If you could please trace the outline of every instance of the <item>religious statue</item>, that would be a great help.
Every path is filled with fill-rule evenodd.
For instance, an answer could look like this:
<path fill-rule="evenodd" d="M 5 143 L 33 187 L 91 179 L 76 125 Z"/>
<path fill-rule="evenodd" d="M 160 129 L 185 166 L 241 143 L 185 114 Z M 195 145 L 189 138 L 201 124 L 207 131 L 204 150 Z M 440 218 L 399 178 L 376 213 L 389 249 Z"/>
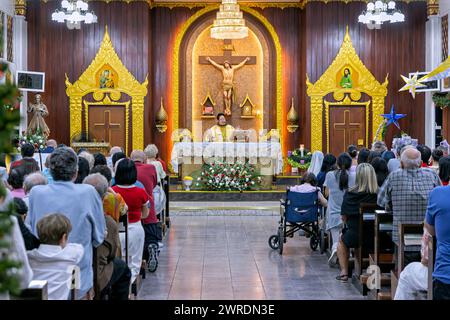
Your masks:
<path fill-rule="evenodd" d="M 343 88 L 352 88 L 353 84 L 351 78 L 351 73 L 349 68 L 345 68 L 344 70 L 344 74 L 342 78 L 341 77 L 340 86 Z"/>
<path fill-rule="evenodd" d="M 224 113 L 219 113 L 216 118 L 218 123 L 206 131 L 205 136 L 205 141 L 214 142 L 232 142 L 234 139 L 234 134 L 235 128 L 232 126 L 227 124 L 226 119 Z"/>
<path fill-rule="evenodd" d="M 234 71 L 244 66 L 250 59 L 249 57 L 245 58 L 242 62 L 237 65 L 233 66 L 227 61 L 225 61 L 223 66 L 213 61 L 210 57 L 206 57 L 207 61 L 211 63 L 215 67 L 221 71 L 223 75 L 223 80 L 222 84 L 223 88 L 224 104 L 225 104 L 224 113 L 226 115 L 231 115 L 231 111 L 232 103 L 235 97 L 234 92 L 235 90 L 233 80 L 234 82 Z"/>
<path fill-rule="evenodd" d="M 37 94 L 35 97 L 37 103 L 30 103 L 27 112 L 32 113 L 32 117 L 27 129 L 27 134 L 34 134 L 39 131 L 46 137 L 50 136 L 50 131 L 43 118 L 49 115 L 46 105 L 42 103 L 41 99 L 41 95 Z"/>
<path fill-rule="evenodd" d="M 114 88 L 114 82 L 112 78 L 111 71 L 107 69 L 103 71 L 100 78 L 100 88 Z"/>

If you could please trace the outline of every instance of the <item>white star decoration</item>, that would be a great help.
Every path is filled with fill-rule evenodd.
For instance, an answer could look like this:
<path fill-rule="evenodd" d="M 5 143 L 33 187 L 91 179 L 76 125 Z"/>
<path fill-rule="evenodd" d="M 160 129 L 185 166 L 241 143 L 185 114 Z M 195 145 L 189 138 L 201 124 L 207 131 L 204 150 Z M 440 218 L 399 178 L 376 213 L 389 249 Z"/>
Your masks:
<path fill-rule="evenodd" d="M 398 91 L 404 91 L 409 90 L 409 91 L 414 99 L 415 97 L 416 89 L 418 88 L 425 87 L 427 86 L 422 83 L 422 80 L 418 79 L 418 72 L 417 72 L 410 78 L 406 77 L 402 75 L 401 76 L 402 78 L 405 82 L 406 84 Z"/>

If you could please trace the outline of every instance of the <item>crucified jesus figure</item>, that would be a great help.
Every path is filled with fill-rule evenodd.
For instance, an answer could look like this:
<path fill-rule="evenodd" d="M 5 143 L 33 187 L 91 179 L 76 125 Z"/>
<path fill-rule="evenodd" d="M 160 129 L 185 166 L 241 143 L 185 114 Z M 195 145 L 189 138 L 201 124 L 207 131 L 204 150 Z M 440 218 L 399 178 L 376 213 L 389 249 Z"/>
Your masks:
<path fill-rule="evenodd" d="M 223 66 L 219 64 L 214 61 L 209 57 L 205 59 L 213 65 L 213 66 L 222 71 L 223 77 L 223 83 L 222 81 L 224 101 L 225 106 L 224 111 L 225 115 L 231 115 L 231 110 L 233 98 L 234 84 L 233 85 L 234 75 L 234 71 L 244 66 L 250 59 L 249 57 L 245 58 L 242 62 L 234 66 L 233 66 L 227 61 L 224 62 Z"/>

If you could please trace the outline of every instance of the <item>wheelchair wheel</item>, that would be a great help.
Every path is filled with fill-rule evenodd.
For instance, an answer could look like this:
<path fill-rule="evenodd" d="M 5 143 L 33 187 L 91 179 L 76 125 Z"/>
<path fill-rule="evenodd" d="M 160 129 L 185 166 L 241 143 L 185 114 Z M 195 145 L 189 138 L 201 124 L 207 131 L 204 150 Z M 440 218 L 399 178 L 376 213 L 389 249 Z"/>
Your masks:
<path fill-rule="evenodd" d="M 279 239 L 278 235 L 273 235 L 271 236 L 270 236 L 268 241 L 269 245 L 273 250 L 277 250 L 279 247 Z"/>
<path fill-rule="evenodd" d="M 319 239 L 318 236 L 313 234 L 312 236 L 311 234 L 310 243 L 310 248 L 314 251 L 316 251 L 318 247 L 319 243 Z"/>
<path fill-rule="evenodd" d="M 284 231 L 283 227 L 280 226 L 278 230 L 278 250 L 280 255 L 282 255 L 284 243 L 285 242 Z"/>
<path fill-rule="evenodd" d="M 320 253 L 323 254 L 325 252 L 326 248 L 326 239 L 325 232 L 322 228 L 319 232 L 319 237 L 320 249 Z"/>

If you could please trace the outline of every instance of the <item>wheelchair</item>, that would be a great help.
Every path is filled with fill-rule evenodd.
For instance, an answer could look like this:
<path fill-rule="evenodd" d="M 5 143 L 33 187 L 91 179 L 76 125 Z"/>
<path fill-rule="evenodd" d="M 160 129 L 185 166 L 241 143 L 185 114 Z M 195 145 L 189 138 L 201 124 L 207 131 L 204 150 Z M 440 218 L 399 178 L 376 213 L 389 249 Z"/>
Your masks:
<path fill-rule="evenodd" d="M 320 246 L 321 238 L 319 224 L 319 217 L 322 216 L 322 212 L 318 197 L 318 191 L 306 193 L 291 192 L 288 188 L 286 195 L 286 200 L 280 200 L 280 219 L 277 231 L 277 234 L 270 236 L 268 242 L 270 247 L 274 250 L 278 250 L 279 254 L 282 254 L 284 245 L 287 241 L 287 238 L 293 236 L 296 231 L 303 230 L 305 234 L 310 240 L 310 247 L 314 252 Z"/>

